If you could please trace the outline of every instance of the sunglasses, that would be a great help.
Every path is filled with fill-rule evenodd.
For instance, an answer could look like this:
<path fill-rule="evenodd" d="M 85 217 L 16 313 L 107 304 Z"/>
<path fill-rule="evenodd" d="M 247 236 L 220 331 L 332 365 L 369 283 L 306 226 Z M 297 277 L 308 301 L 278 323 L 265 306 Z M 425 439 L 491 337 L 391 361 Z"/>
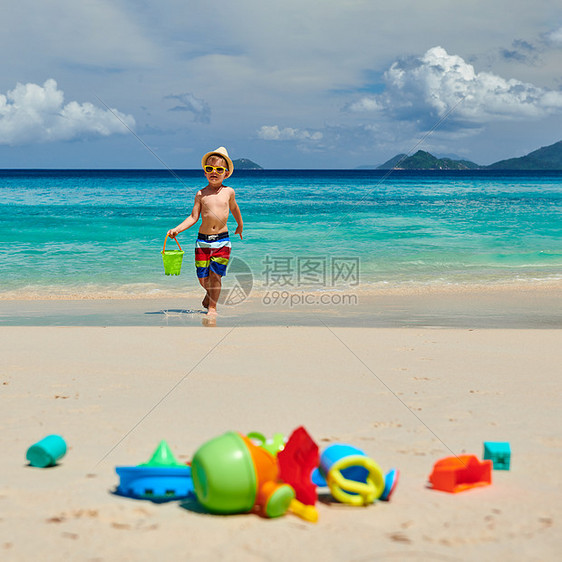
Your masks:
<path fill-rule="evenodd" d="M 228 171 L 228 169 L 224 167 L 220 166 L 216 166 L 205 165 L 203 168 L 206 173 L 211 173 L 214 171 L 219 174 L 222 174 Z"/>

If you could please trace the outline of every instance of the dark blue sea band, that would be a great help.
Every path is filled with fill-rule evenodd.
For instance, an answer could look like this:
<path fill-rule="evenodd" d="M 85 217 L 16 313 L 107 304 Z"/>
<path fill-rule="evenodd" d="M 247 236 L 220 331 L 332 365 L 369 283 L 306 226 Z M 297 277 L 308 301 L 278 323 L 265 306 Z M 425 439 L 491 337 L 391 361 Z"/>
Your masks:
<path fill-rule="evenodd" d="M 229 237 L 229 235 L 228 231 L 224 232 L 220 232 L 222 233 L 207 235 L 209 234 L 198 233 L 198 239 L 208 242 L 210 242 L 224 239 Z"/>

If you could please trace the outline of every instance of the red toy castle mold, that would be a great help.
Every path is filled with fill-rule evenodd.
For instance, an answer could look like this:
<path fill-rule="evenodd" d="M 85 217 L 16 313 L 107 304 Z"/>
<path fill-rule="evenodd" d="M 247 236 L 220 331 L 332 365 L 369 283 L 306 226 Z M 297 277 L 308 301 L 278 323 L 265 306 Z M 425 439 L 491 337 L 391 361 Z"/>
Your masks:
<path fill-rule="evenodd" d="M 440 460 L 435 463 L 432 473 L 429 477 L 429 481 L 434 489 L 452 493 L 457 493 L 469 489 L 477 487 L 491 485 L 492 461 L 490 460 L 481 461 L 474 455 L 460 455 L 460 456 L 448 457 Z"/>

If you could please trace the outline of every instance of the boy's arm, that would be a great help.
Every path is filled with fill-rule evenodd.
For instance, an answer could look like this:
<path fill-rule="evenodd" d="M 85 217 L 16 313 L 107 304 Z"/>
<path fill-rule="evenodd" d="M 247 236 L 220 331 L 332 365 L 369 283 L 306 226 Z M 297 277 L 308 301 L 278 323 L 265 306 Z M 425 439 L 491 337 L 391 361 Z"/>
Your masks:
<path fill-rule="evenodd" d="M 180 233 L 194 225 L 199 219 L 201 210 L 201 192 L 198 192 L 195 198 L 194 205 L 191 214 L 180 224 L 174 228 L 168 231 L 168 237 L 174 238 Z"/>
<path fill-rule="evenodd" d="M 243 239 L 242 235 L 243 227 L 243 222 L 241 212 L 235 198 L 235 193 L 233 189 L 229 202 L 230 211 L 237 223 L 237 227 L 234 233 L 239 235 L 241 239 Z"/>

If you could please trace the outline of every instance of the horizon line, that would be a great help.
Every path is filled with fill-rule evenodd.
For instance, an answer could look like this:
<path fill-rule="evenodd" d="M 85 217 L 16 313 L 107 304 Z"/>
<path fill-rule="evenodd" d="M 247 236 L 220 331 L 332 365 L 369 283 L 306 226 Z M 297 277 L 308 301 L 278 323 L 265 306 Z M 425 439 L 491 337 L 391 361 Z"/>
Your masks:
<path fill-rule="evenodd" d="M 385 172 L 391 171 L 400 172 L 458 172 L 462 173 L 483 172 L 562 172 L 562 168 L 547 168 L 533 169 L 511 168 L 490 168 L 486 165 L 478 168 L 462 169 L 420 168 L 375 168 L 360 166 L 353 168 L 270 168 L 236 169 L 233 174 L 241 172 L 255 172 L 310 171 L 322 171 Z M 89 168 L 85 167 L 79 168 L 57 167 L 50 168 L 38 167 L 14 167 L 12 168 L 0 168 L 0 172 L 75 172 L 85 171 L 96 172 L 126 171 L 151 172 L 158 172 L 169 173 L 169 169 L 163 168 L 139 168 L 124 167 L 100 168 Z M 201 168 L 169 168 L 176 172 L 202 172 Z"/>

